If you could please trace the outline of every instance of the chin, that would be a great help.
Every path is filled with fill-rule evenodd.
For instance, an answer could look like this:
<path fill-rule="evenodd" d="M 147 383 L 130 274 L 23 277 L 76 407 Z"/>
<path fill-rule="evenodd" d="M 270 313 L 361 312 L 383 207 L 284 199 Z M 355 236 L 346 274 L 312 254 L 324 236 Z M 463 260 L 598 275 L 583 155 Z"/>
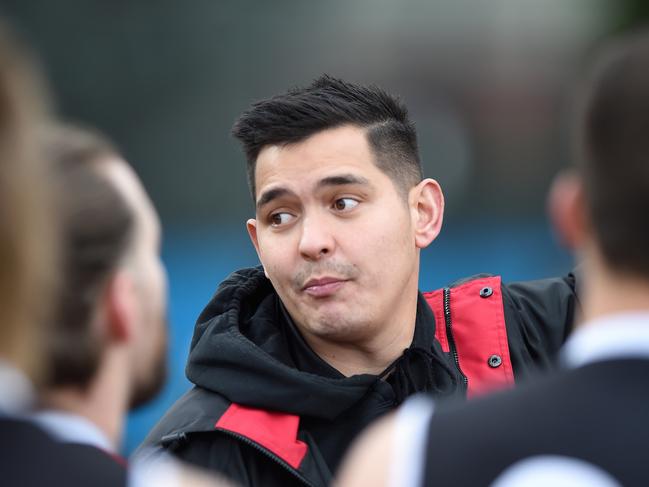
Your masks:
<path fill-rule="evenodd" d="M 360 323 L 354 322 L 349 322 L 348 317 L 342 317 L 339 315 L 322 317 L 311 327 L 312 333 L 324 339 L 346 342 L 358 339 L 367 333 L 367 327 Z"/>
<path fill-rule="evenodd" d="M 156 363 L 156 365 L 144 379 L 140 379 L 136 385 L 131 398 L 129 410 L 136 409 L 146 404 L 154 399 L 162 389 L 166 382 L 168 369 L 167 368 L 166 356 L 163 355 Z"/>

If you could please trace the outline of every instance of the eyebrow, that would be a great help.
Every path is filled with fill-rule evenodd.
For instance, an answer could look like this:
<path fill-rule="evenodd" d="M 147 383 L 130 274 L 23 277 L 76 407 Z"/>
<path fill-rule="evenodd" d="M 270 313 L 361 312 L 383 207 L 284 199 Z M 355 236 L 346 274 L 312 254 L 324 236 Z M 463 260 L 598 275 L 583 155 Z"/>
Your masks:
<path fill-rule="evenodd" d="M 355 184 L 364 185 L 368 185 L 369 181 L 363 177 L 351 174 L 344 174 L 324 178 L 318 182 L 317 187 L 320 188 L 328 186 L 337 186 Z"/>
<path fill-rule="evenodd" d="M 319 189 L 330 186 L 338 186 L 355 184 L 364 185 L 369 185 L 369 180 L 363 177 L 351 174 L 339 175 L 326 177 L 317 182 L 316 188 Z M 256 206 L 257 210 L 259 210 L 264 206 L 276 199 L 289 195 L 293 195 L 294 193 L 288 189 L 283 187 L 277 187 L 264 192 L 261 195 L 257 201 Z"/>
<path fill-rule="evenodd" d="M 262 193 L 260 197 L 257 201 L 256 206 L 257 210 L 258 210 L 269 203 L 275 199 L 288 195 L 293 193 L 287 189 L 282 187 L 278 187 L 269 190 Z"/>

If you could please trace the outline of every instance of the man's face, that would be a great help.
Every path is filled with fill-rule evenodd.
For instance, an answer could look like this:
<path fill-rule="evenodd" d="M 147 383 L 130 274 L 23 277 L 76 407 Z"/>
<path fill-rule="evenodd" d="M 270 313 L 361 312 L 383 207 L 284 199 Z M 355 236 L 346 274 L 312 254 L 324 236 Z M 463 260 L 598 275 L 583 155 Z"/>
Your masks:
<path fill-rule="evenodd" d="M 166 377 L 167 325 L 167 282 L 165 270 L 160 258 L 160 225 L 158 216 L 150 200 L 135 173 L 129 166 L 121 161 L 109 165 L 111 176 L 133 210 L 134 218 L 134 229 L 133 238 L 124 260 L 124 267 L 130 274 L 134 283 L 135 321 L 132 351 L 132 376 L 131 407 L 135 407 L 144 403 L 153 398 L 164 384 Z"/>
<path fill-rule="evenodd" d="M 414 222 L 417 212 L 395 186 L 392 180 L 376 166 L 363 129 L 350 125 L 320 132 L 299 143 L 281 146 L 265 146 L 259 154 L 256 166 L 256 220 L 248 221 L 248 229 L 266 273 L 287 309 L 306 338 L 315 337 L 329 341 L 351 343 L 366 340 L 383 326 L 403 316 L 404 296 L 415 295 L 417 287 L 419 254 L 414 235 Z"/>

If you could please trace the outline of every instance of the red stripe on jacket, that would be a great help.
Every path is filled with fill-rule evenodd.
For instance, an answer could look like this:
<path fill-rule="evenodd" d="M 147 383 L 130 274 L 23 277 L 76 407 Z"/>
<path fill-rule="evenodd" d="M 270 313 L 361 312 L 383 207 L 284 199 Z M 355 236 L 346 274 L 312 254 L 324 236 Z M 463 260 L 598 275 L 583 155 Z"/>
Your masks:
<path fill-rule="evenodd" d="M 264 447 L 296 470 L 307 453 L 307 444 L 297 439 L 300 416 L 276 412 L 272 412 L 243 406 L 233 403 L 216 423 L 215 427 L 230 431 L 245 437 Z"/>

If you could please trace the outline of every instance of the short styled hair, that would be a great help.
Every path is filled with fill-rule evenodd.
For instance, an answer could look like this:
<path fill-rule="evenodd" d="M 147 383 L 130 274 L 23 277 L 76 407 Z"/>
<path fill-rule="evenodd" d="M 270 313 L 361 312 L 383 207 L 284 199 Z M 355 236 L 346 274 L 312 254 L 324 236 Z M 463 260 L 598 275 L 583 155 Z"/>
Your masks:
<path fill-rule="evenodd" d="M 55 181 L 60 187 L 60 218 L 62 222 L 62 276 L 51 322 L 51 333 L 48 342 L 49 375 L 45 384 L 49 387 L 72 386 L 83 388 L 89 384 L 99 367 L 103 342 L 93 324 L 98 303 L 105 285 L 124 257 L 133 237 L 135 217 L 133 211 L 121 193 L 101 170 L 101 165 L 119 156 L 113 145 L 103 136 L 93 131 L 70 126 L 56 126 L 48 129 L 43 135 L 43 146 L 46 157 L 52 162 Z"/>
<path fill-rule="evenodd" d="M 649 279 L 649 44 L 649 35 L 646 31 L 623 39 L 612 45 L 591 73 L 585 87 L 585 94 L 577 121 L 578 160 L 584 179 L 586 202 L 596 239 L 603 257 L 611 269 Z"/>
<path fill-rule="evenodd" d="M 397 98 L 374 86 L 363 86 L 347 82 L 324 74 L 306 87 L 292 89 L 285 93 L 255 103 L 238 118 L 231 132 L 241 143 L 247 158 L 247 177 L 253 200 L 256 193 L 255 170 L 257 157 L 264 146 L 298 143 L 321 131 L 345 125 L 353 125 L 366 129 L 367 138 L 377 166 L 390 177 L 401 192 L 405 193 L 422 179 L 423 173 L 419 157 L 415 127 L 404 104 Z"/>

